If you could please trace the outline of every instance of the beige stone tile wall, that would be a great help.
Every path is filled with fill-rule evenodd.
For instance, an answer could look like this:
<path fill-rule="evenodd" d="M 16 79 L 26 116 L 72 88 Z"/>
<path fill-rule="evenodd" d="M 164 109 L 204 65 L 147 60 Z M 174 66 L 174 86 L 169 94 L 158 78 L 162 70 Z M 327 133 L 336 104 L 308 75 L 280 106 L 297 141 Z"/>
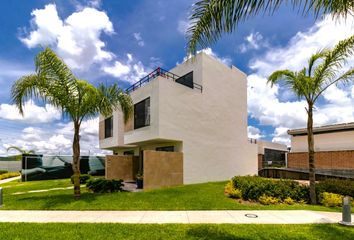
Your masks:
<path fill-rule="evenodd" d="M 144 153 L 144 189 L 151 189 L 165 187 L 170 186 L 183 185 L 183 152 L 165 152 L 161 151 L 145 150 Z"/>
<path fill-rule="evenodd" d="M 137 175 L 138 165 L 137 158 L 131 155 L 124 155 L 126 156 L 118 155 L 107 155 L 106 158 L 106 170 L 105 175 L 106 179 L 122 179 L 126 181 L 134 180 L 135 178 L 136 173 Z"/>

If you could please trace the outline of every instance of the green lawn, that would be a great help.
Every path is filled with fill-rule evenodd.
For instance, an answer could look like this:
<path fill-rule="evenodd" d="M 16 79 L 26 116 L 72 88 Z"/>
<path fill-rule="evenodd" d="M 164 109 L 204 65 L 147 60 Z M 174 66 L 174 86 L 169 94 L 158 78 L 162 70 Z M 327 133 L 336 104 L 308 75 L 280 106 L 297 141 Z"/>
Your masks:
<path fill-rule="evenodd" d="M 216 182 L 190 185 L 133 193 L 127 192 L 100 194 L 88 193 L 85 188 L 82 188 L 82 198 L 78 201 L 73 199 L 73 190 L 69 189 L 46 192 L 28 193 L 17 195 L 13 195 L 13 193 L 25 192 L 33 190 L 39 190 L 53 188 L 63 188 L 72 186 L 69 179 L 63 180 L 34 181 L 25 183 L 13 181 L 2 185 L 4 193 L 4 205 L 0 210 L 17 209 L 15 210 L 26 209 L 41 210 L 45 209 L 58 210 L 214 210 L 218 209 L 251 210 L 270 209 L 297 210 L 302 209 L 311 210 L 334 211 L 340 211 L 340 208 L 329 208 L 322 206 L 300 205 L 302 204 L 288 205 L 283 204 L 266 206 L 258 204 L 241 204 L 234 200 L 227 197 L 223 194 L 225 182 Z"/>
<path fill-rule="evenodd" d="M 171 240 L 180 239 L 218 239 L 222 240 L 241 239 L 319 239 L 354 239 L 354 228 L 343 227 L 338 225 L 317 224 L 311 225 L 238 225 L 224 224 L 220 225 L 192 224 L 188 225 L 166 224 L 159 225 L 145 224 L 140 225 L 132 224 L 92 224 L 48 223 L 44 224 L 26 223 L 0 223 L 0 239 L 10 239 L 14 240 L 18 239 L 35 240 L 39 239 L 74 240 L 88 239 L 89 240 L 103 239 L 107 240 L 114 239 L 167 239 Z"/>

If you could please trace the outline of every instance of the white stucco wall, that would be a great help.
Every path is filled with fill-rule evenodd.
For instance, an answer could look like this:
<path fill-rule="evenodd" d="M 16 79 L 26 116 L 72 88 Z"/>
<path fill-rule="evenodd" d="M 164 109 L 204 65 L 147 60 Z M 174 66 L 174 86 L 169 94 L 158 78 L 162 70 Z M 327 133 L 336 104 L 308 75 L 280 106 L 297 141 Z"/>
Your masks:
<path fill-rule="evenodd" d="M 159 113 L 160 117 L 159 134 L 161 138 L 182 140 L 184 156 L 184 183 L 191 183 L 224 180 L 228 179 L 235 175 L 257 174 L 257 145 L 248 143 L 247 136 L 247 100 L 246 75 L 235 68 L 231 68 L 205 54 L 200 54 L 196 58 L 178 66 L 171 71 L 180 76 L 194 70 L 194 81 L 203 86 L 203 92 L 180 85 L 170 81 L 160 81 L 160 95 L 159 99 L 160 109 Z"/>
<path fill-rule="evenodd" d="M 353 129 L 348 131 L 338 132 L 326 133 L 318 134 L 314 135 L 315 151 L 327 151 L 350 150 L 354 150 L 354 133 Z M 291 152 L 306 152 L 308 148 L 307 145 L 307 135 L 302 136 L 291 136 Z"/>
<path fill-rule="evenodd" d="M 277 150 L 284 151 L 288 151 L 287 146 L 287 145 L 282 144 L 268 141 L 262 140 L 257 140 L 258 150 L 258 154 L 263 154 L 264 156 L 264 150 L 265 148 Z"/>

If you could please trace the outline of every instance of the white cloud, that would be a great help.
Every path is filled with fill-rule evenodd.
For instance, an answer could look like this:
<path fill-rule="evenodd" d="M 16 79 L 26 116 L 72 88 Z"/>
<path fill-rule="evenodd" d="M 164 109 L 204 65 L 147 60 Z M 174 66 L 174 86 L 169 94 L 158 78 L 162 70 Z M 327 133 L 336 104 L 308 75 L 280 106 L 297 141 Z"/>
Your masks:
<path fill-rule="evenodd" d="M 17 146 L 23 149 L 30 150 L 34 150 L 39 153 L 48 154 L 53 154 L 72 155 L 72 143 L 74 129 L 72 121 L 67 123 L 59 123 L 54 125 L 53 128 L 49 132 L 47 127 L 28 127 L 24 128 L 17 138 L 10 138 L 6 139 L 6 143 L 0 146 L 0 154 L 6 154 L 6 148 L 10 146 Z M 98 117 L 94 119 L 83 121 L 81 125 L 80 140 L 81 154 L 86 155 L 91 154 L 105 154 L 111 152 L 99 149 L 98 142 Z M 8 153 L 12 155 L 12 152 Z"/>
<path fill-rule="evenodd" d="M 258 139 L 263 137 L 262 133 L 261 135 L 261 130 L 259 128 L 252 126 L 248 126 L 247 129 L 248 133 L 248 137 L 254 139 Z"/>
<path fill-rule="evenodd" d="M 27 101 L 24 105 L 24 115 L 22 116 L 19 112 L 18 108 L 14 105 L 8 104 L 4 104 L 4 103 L 0 105 L 0 118 L 8 120 L 22 121 L 28 123 L 45 123 L 52 122 L 61 118 L 61 112 L 56 108 L 51 105 L 47 104 L 43 107 L 37 105 L 32 101 Z"/>
<path fill-rule="evenodd" d="M 209 55 L 228 66 L 232 65 L 232 59 L 229 57 L 221 57 L 217 54 L 210 48 L 207 48 L 200 50 L 195 53 L 200 54 L 198 53 L 203 52 Z M 184 57 L 183 62 L 184 62 L 192 57 L 191 55 Z M 178 61 L 177 64 L 179 64 Z"/>
<path fill-rule="evenodd" d="M 141 35 L 141 33 L 135 32 L 137 33 L 133 33 L 133 35 L 139 46 L 143 47 L 145 44 L 145 43 L 142 38 Z"/>
<path fill-rule="evenodd" d="M 307 115 L 305 109 L 307 103 L 303 100 L 298 100 L 284 88 L 277 85 L 272 88 L 267 84 L 267 78 L 273 71 L 283 69 L 299 70 L 307 65 L 308 58 L 319 50 L 328 47 L 333 47 L 337 42 L 350 36 L 354 35 L 354 29 L 352 23 L 354 23 L 354 17 L 348 17 L 346 23 L 344 20 L 334 21 L 329 17 L 315 23 L 315 25 L 306 31 L 297 33 L 289 42 L 285 47 L 269 47 L 269 50 L 262 56 L 258 56 L 250 62 L 250 66 L 253 72 L 248 78 L 248 109 L 250 116 L 258 120 L 261 124 L 272 125 L 275 129 L 273 141 L 286 143 L 290 140 L 285 131 L 290 128 L 306 127 Z M 344 88 L 333 86 L 325 91 L 321 100 L 316 106 L 314 114 L 314 125 L 320 125 L 354 121 L 354 97 L 353 99 L 354 88 L 352 84 Z M 353 66 L 354 61 L 350 59 L 349 63 Z"/>
<path fill-rule="evenodd" d="M 102 67 L 103 72 L 104 72 L 118 78 L 123 81 L 127 81 L 128 82 L 133 83 L 145 76 L 151 71 L 151 69 L 144 66 L 141 61 L 138 61 L 134 59 L 133 55 L 128 53 L 127 56 L 127 60 L 125 61 L 117 61 L 112 65 L 107 65 Z"/>
<path fill-rule="evenodd" d="M 31 22 L 32 30 L 27 36 L 19 39 L 30 49 L 39 45 L 53 47 L 70 67 L 80 69 L 87 69 L 91 64 L 99 62 L 113 59 L 114 54 L 108 51 L 104 50 L 105 44 L 100 38 L 102 33 L 110 34 L 114 34 L 113 25 L 106 13 L 93 8 L 87 7 L 79 11 L 73 13 L 64 20 L 59 17 L 55 4 L 48 4 L 42 9 L 33 10 L 31 14 L 33 18 Z"/>
<path fill-rule="evenodd" d="M 180 34 L 185 35 L 187 31 L 190 26 L 190 25 L 189 21 L 185 20 L 179 20 L 178 22 L 177 29 Z"/>
<path fill-rule="evenodd" d="M 287 145 L 287 146 L 291 146 L 290 141 L 287 131 L 288 131 L 288 128 L 283 127 L 279 127 L 275 128 L 272 141 L 275 142 Z"/>
<path fill-rule="evenodd" d="M 262 35 L 258 32 L 253 33 L 253 32 L 246 37 L 245 38 L 246 43 L 241 44 L 239 48 L 240 52 L 243 53 L 244 53 L 250 50 L 256 50 L 262 47 L 267 47 L 268 45 L 268 41 L 264 40 Z"/>

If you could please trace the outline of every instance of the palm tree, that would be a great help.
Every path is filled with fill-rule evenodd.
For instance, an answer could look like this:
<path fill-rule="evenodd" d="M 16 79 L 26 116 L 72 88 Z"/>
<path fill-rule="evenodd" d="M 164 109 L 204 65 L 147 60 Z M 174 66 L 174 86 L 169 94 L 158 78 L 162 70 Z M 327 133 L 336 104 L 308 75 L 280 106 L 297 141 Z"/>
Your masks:
<path fill-rule="evenodd" d="M 313 123 L 313 110 L 316 102 L 323 92 L 331 86 L 335 84 L 345 83 L 354 80 L 354 68 L 351 68 L 343 72 L 343 68 L 348 58 L 354 54 L 354 36 L 353 36 L 345 40 L 340 41 L 332 50 L 326 49 L 312 55 L 308 62 L 308 66 L 297 72 L 289 70 L 281 70 L 273 72 L 269 77 L 268 81 L 272 86 L 277 83 L 281 82 L 288 87 L 300 98 L 306 100 L 307 104 L 306 112 L 308 116 L 307 121 L 307 126 L 309 161 L 310 198 L 312 204 L 316 204 L 315 175 L 315 169 Z"/>
<path fill-rule="evenodd" d="M 268 0 L 266 1 L 256 0 L 199 0 L 192 6 L 192 13 L 189 19 L 191 25 L 190 26 L 187 31 L 188 39 L 188 52 L 192 54 L 196 52 L 197 44 L 204 48 L 211 44 L 215 43 L 221 36 L 222 33 L 230 33 L 234 31 L 239 23 L 259 14 L 267 14 L 271 15 L 282 6 L 287 4 L 301 12 L 305 15 L 311 12 L 313 12 L 316 18 L 321 15 L 330 13 L 334 17 L 347 17 L 347 15 L 352 15 L 354 11 L 354 1 L 350 0 Z"/>
<path fill-rule="evenodd" d="M 49 48 L 47 48 L 37 54 L 35 61 L 36 70 L 35 74 L 27 75 L 22 77 L 13 84 L 12 89 L 12 99 L 18 108 L 21 115 L 23 115 L 23 105 L 27 99 L 32 98 L 43 101 L 61 109 L 63 116 L 67 117 L 73 122 L 74 128 L 74 132 L 72 148 L 73 152 L 73 162 L 72 166 L 74 175 L 74 196 L 80 199 L 80 184 L 79 180 L 80 172 L 79 166 L 80 156 L 80 127 L 83 120 L 95 117 L 99 113 L 105 116 L 111 115 L 114 110 L 120 107 L 124 115 L 124 119 L 126 122 L 132 112 L 132 99 L 114 84 L 110 87 L 106 87 L 102 84 L 97 88 L 86 81 L 77 79 L 66 64 Z"/>
<path fill-rule="evenodd" d="M 16 155 L 14 156 L 17 161 L 20 161 L 22 159 L 22 155 L 35 154 L 35 151 L 33 150 L 26 150 L 16 146 L 11 146 L 7 148 L 7 152 L 9 152 L 11 150 L 15 150 L 19 152 L 20 154 L 21 155 Z"/>
<path fill-rule="evenodd" d="M 33 150 L 28 150 L 22 149 L 19 147 L 15 146 L 11 146 L 7 148 L 7 152 L 11 150 L 15 150 L 19 152 L 23 155 L 24 154 L 33 154 L 36 152 Z"/>

